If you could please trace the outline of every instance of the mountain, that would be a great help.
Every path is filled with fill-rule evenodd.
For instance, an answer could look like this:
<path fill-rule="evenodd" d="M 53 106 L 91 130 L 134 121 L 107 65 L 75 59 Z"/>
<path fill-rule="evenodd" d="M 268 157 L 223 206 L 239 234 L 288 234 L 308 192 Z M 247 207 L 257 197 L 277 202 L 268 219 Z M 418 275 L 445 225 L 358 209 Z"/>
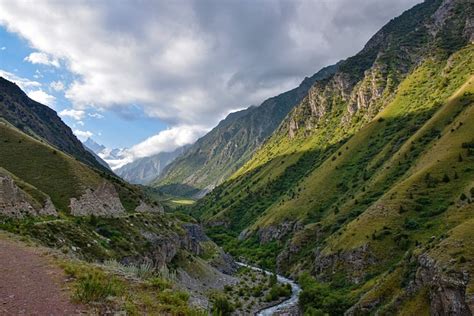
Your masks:
<path fill-rule="evenodd" d="M 161 174 L 164 168 L 184 152 L 187 146 L 176 149 L 172 152 L 164 152 L 148 157 L 138 159 L 115 170 L 115 173 L 130 183 L 147 185 L 148 184 Z"/>
<path fill-rule="evenodd" d="M 116 169 L 124 164 L 124 159 L 126 159 L 127 153 L 127 148 L 117 148 L 111 149 L 104 146 L 98 143 L 89 137 L 83 144 L 88 151 L 95 157 L 98 162 L 106 167 L 111 170 Z"/>
<path fill-rule="evenodd" d="M 474 249 L 471 241 L 474 237 L 474 12 L 471 0 L 428 0 L 414 7 L 388 23 L 370 39 L 360 53 L 340 63 L 336 73 L 314 83 L 298 105 L 293 108 L 275 131 L 241 168 L 187 211 L 205 223 L 209 235 L 232 254 L 249 258 L 258 263 L 299 279 L 301 285 L 300 306 L 306 314 L 353 315 L 380 314 L 414 315 L 419 314 L 444 315 L 471 315 L 474 308 Z"/>
<path fill-rule="evenodd" d="M 103 145 L 99 144 L 89 137 L 83 144 L 84 145 L 91 150 L 96 154 L 98 154 L 107 148 Z"/>
<path fill-rule="evenodd" d="M 41 139 L 62 151 L 71 155 L 90 166 L 103 171 L 107 170 L 83 147 L 81 143 L 73 134 L 71 130 L 60 118 L 54 110 L 31 99 L 15 84 L 1 77 L 0 78 L 0 116 L 14 126 L 23 132 L 33 137 Z"/>
<path fill-rule="evenodd" d="M 108 165 L 106 161 L 105 161 L 92 150 L 86 146 L 84 146 L 87 151 L 92 154 L 97 161 L 104 167 L 112 171 L 112 170 L 109 165 Z"/>
<path fill-rule="evenodd" d="M 198 195 L 203 195 L 222 182 L 244 164 L 256 150 L 279 125 L 288 112 L 302 99 L 314 82 L 324 79 L 335 72 L 337 65 L 324 68 L 310 78 L 305 78 L 299 87 L 266 100 L 259 107 L 252 107 L 230 114 L 213 129 L 185 151 L 180 157 L 169 164 L 157 179 L 152 184 L 170 193 L 178 194 L 182 191 L 195 193 L 201 191 Z"/>
<path fill-rule="evenodd" d="M 181 147 L 171 152 L 164 152 L 148 157 L 140 158 L 130 163 L 123 165 L 123 161 L 126 157 L 126 149 L 111 149 L 107 148 L 103 145 L 97 143 L 92 138 L 88 138 L 83 144 L 94 156 L 101 164 L 109 168 L 109 164 L 114 168 L 114 172 L 123 179 L 134 184 L 142 184 L 144 185 L 149 183 L 161 174 L 162 170 L 177 157 L 182 154 L 187 146 Z"/>
<path fill-rule="evenodd" d="M 98 315 L 112 313 L 154 314 L 199 315 L 204 314 L 195 305 L 191 306 L 190 300 L 198 300 L 206 307 L 211 299 L 211 294 L 235 283 L 239 280 L 226 274 L 236 271 L 235 262 L 210 240 L 195 221 L 188 217 L 165 214 L 161 205 L 150 200 L 144 193 L 141 187 L 129 184 L 109 172 L 95 167 L 95 163 L 85 164 L 80 158 L 88 161 L 91 155 L 83 155 L 84 148 L 65 124 L 43 105 L 23 99 L 23 93 L 18 93 L 15 84 L 2 82 L 11 90 L 2 90 L 0 105 L 1 112 L 0 119 L 0 231 L 7 231 L 32 240 L 31 245 L 40 245 L 56 249 L 54 263 L 59 262 L 68 277 L 67 285 L 81 305 L 88 308 L 87 314 Z M 61 133 L 62 139 L 58 139 L 51 131 Z M 77 156 L 62 150 L 59 146 L 68 149 Z M 50 137 L 51 141 L 41 138 L 40 134 Z M 72 145 L 81 145 L 81 151 Z"/>

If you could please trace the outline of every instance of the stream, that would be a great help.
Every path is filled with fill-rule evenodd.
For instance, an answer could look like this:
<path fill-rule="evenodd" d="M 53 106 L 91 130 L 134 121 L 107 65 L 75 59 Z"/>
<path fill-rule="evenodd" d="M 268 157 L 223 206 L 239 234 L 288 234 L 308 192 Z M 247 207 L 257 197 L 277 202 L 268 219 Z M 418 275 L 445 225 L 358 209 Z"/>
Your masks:
<path fill-rule="evenodd" d="M 277 281 L 284 284 L 289 283 L 292 289 L 292 293 L 291 297 L 276 305 L 261 310 L 255 315 L 260 316 L 268 316 L 273 315 L 278 312 L 282 312 L 287 311 L 292 308 L 298 305 L 298 297 L 301 290 L 300 286 L 294 281 L 277 274 Z M 266 270 L 256 267 L 240 262 L 235 262 L 240 266 L 249 268 L 256 271 L 263 272 L 268 275 L 271 275 L 272 273 Z"/>

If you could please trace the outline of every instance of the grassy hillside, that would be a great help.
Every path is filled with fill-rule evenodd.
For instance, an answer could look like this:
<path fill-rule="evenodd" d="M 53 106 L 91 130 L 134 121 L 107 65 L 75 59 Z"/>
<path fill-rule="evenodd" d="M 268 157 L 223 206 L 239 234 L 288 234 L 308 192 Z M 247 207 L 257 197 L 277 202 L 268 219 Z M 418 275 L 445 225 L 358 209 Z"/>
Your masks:
<path fill-rule="evenodd" d="M 277 130 L 245 165 L 228 180 L 189 210 L 207 224 L 209 234 L 227 250 L 236 255 L 243 255 L 261 264 L 298 277 L 304 272 L 301 282 L 303 286 L 302 307 L 309 314 L 328 313 L 336 316 L 350 307 L 353 314 L 383 313 L 412 315 L 419 312 L 446 313 L 457 305 L 459 314 L 465 311 L 473 286 L 471 281 L 462 281 L 462 271 L 472 271 L 473 263 L 470 247 L 466 246 L 472 226 L 474 190 L 473 113 L 474 91 L 474 46 L 468 43 L 473 34 L 466 21 L 472 16 L 472 8 L 467 1 L 426 1 L 393 20 L 380 30 L 359 54 L 341 63 L 339 71 L 333 76 L 314 85 L 299 105 L 292 110 Z M 448 255 L 439 250 L 458 243 Z M 448 288 L 457 294 L 449 297 Z"/>
<path fill-rule="evenodd" d="M 0 117 L 27 134 L 47 142 L 62 151 L 69 154 L 88 165 L 101 171 L 110 172 L 103 166 L 86 150 L 78 139 L 73 135 L 72 131 L 60 118 L 54 110 L 29 98 L 17 85 L 3 78 L 0 78 Z"/>
<path fill-rule="evenodd" d="M 49 145 L 45 142 L 32 137 L 23 133 L 5 121 L 0 121 L 0 166 L 37 190 L 49 196 L 57 209 L 67 213 L 71 197 L 77 198 L 83 194 L 87 188 L 95 189 L 102 181 L 110 181 L 114 183 L 121 196 L 122 202 L 128 210 L 133 210 L 144 197 L 139 190 L 106 173 L 95 170 L 74 158 Z"/>

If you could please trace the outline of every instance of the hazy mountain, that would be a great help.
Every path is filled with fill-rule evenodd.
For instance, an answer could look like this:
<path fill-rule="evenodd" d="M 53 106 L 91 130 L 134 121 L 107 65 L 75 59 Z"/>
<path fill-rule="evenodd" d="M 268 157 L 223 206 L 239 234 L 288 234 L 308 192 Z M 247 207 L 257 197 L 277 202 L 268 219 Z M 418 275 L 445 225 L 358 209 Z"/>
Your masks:
<path fill-rule="evenodd" d="M 140 184 L 148 184 L 158 176 L 159 176 L 165 167 L 182 154 L 188 146 L 184 146 L 177 149 L 172 152 L 165 152 L 154 155 L 150 157 L 146 157 L 138 159 L 115 170 L 115 173 L 124 179 L 131 183 Z"/>
<path fill-rule="evenodd" d="M 83 144 L 88 148 L 92 150 L 93 152 L 97 154 L 101 152 L 107 148 L 103 145 L 99 144 L 89 137 Z"/>

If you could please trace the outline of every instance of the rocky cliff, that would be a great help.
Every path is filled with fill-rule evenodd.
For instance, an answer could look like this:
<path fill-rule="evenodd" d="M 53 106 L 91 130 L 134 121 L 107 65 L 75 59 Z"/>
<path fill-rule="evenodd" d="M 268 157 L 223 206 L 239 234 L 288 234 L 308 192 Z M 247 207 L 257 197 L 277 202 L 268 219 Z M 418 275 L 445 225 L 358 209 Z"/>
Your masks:
<path fill-rule="evenodd" d="M 42 205 L 36 201 L 30 196 L 18 187 L 12 178 L 8 175 L 0 175 L 0 214 L 9 217 L 21 218 L 27 216 L 35 216 L 40 215 L 53 216 L 57 216 L 56 210 L 50 199 L 51 198 L 46 198 L 43 205 Z"/>
<path fill-rule="evenodd" d="M 124 215 L 125 211 L 118 194 L 114 186 L 108 182 L 104 182 L 95 189 L 87 189 L 83 195 L 77 199 L 72 197 L 69 205 L 72 216 L 82 216 L 91 215 L 109 217 L 115 217 Z"/>

